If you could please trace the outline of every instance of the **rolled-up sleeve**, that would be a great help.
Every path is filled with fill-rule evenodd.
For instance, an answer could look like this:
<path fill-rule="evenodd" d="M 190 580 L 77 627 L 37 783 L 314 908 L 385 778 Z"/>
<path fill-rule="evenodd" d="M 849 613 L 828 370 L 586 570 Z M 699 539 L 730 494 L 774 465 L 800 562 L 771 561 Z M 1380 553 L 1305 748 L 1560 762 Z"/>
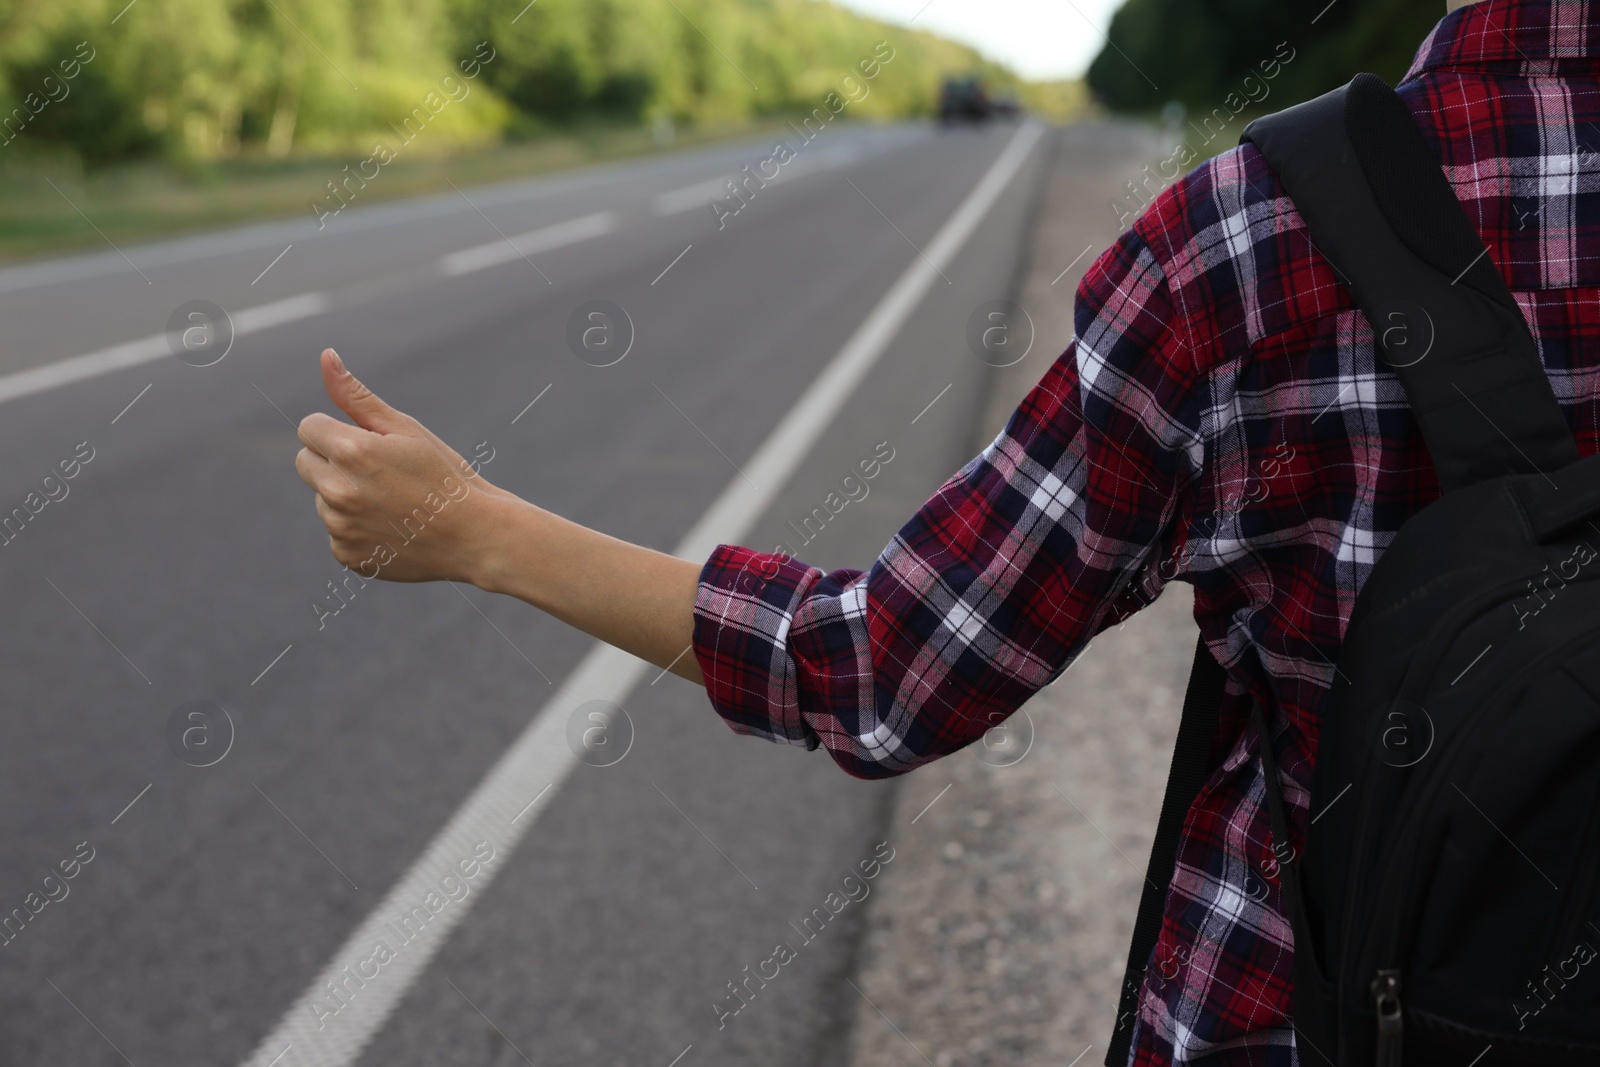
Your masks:
<path fill-rule="evenodd" d="M 901 773 L 974 742 L 1067 668 L 1095 632 L 1151 599 L 1177 570 L 1147 564 L 1180 551 L 1186 523 L 1176 521 L 1199 462 L 1201 398 L 1194 387 L 1195 361 L 1174 325 L 1166 278 L 1142 237 L 1132 230 L 1092 266 L 1077 292 L 1075 339 L 1027 395 L 993 443 L 946 482 L 899 531 L 868 571 L 822 571 L 790 557 L 719 545 L 702 570 L 695 611 L 694 648 L 712 705 L 735 731 L 810 748 L 822 746 L 853 776 L 875 778 Z"/>

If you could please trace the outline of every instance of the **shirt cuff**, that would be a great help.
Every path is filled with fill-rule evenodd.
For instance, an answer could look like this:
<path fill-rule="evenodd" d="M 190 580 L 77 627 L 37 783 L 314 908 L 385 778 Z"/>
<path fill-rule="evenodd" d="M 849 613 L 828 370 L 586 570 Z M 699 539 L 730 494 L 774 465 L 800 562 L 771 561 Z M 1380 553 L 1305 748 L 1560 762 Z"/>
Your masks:
<path fill-rule="evenodd" d="M 735 732 L 815 750 L 821 738 L 801 717 L 798 670 L 789 650 L 790 627 L 796 611 L 823 572 L 788 556 L 756 552 L 744 547 L 718 545 L 701 571 L 695 607 L 693 645 L 708 696 L 715 710 Z"/>

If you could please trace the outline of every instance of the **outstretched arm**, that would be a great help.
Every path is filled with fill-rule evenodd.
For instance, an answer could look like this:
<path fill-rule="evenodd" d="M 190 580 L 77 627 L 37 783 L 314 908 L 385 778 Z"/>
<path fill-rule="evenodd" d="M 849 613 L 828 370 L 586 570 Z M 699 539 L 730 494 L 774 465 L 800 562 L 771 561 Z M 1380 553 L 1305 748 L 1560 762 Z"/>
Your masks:
<path fill-rule="evenodd" d="M 411 417 L 392 408 L 349 373 L 333 349 L 321 353 L 321 372 L 330 398 L 356 425 L 350 425 L 319 412 L 305 417 L 298 429 L 304 447 L 295 459 L 298 473 L 316 493 L 315 507 L 327 528 L 334 558 L 366 577 L 402 581 L 454 580 L 518 598 L 595 637 L 700 684 L 701 676 L 696 656 L 683 654 L 691 646 L 699 564 L 624 542 L 556 516 L 490 484 L 455 451 Z"/>

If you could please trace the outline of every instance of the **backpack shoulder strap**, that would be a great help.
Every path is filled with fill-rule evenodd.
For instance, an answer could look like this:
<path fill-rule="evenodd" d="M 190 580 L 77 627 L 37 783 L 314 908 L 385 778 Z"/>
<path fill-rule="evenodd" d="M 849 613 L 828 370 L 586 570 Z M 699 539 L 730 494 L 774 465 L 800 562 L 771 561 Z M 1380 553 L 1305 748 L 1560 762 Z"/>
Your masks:
<path fill-rule="evenodd" d="M 1579 459 L 1577 446 L 1557 402 L 1529 328 L 1406 106 L 1380 77 L 1361 73 L 1347 86 L 1247 125 L 1241 140 L 1253 142 L 1275 170 L 1306 223 L 1317 249 L 1331 264 L 1372 326 L 1381 358 L 1399 375 L 1444 490 L 1507 474 L 1553 471 Z"/>

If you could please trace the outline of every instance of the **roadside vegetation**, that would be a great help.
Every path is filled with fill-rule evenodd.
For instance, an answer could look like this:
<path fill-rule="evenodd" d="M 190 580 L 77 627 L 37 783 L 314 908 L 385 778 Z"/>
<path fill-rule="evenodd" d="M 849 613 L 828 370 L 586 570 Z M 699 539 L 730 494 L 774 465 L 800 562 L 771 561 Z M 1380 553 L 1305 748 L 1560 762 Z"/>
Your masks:
<path fill-rule="evenodd" d="M 1278 0 L 1127 0 L 1112 18 L 1107 43 L 1087 71 L 1086 82 L 1097 100 L 1116 111 L 1155 113 L 1175 101 L 1192 114 L 1207 114 L 1238 99 L 1260 94 L 1246 78 L 1262 81 L 1262 64 L 1271 62 L 1279 69 L 1269 102 L 1257 99 L 1252 110 L 1273 111 L 1338 87 L 1359 71 L 1371 71 L 1394 83 L 1403 75 L 1422 39 L 1444 13 L 1444 3 L 1405 0 L 1314 0 L 1307 4 L 1286 4 Z"/>
<path fill-rule="evenodd" d="M 0 257 L 134 236 L 307 211 L 331 172 L 372 158 L 377 143 L 406 146 L 365 199 L 373 201 L 449 187 L 444 180 L 481 182 L 778 128 L 788 116 L 811 112 L 887 40 L 895 60 L 848 109 L 851 120 L 882 121 L 929 114 L 945 74 L 975 74 L 1034 108 L 1060 118 L 1081 104 L 1076 84 L 1029 85 L 971 49 L 924 32 L 874 21 L 816 0 L 456 0 L 51 0 L 0 0 Z"/>

